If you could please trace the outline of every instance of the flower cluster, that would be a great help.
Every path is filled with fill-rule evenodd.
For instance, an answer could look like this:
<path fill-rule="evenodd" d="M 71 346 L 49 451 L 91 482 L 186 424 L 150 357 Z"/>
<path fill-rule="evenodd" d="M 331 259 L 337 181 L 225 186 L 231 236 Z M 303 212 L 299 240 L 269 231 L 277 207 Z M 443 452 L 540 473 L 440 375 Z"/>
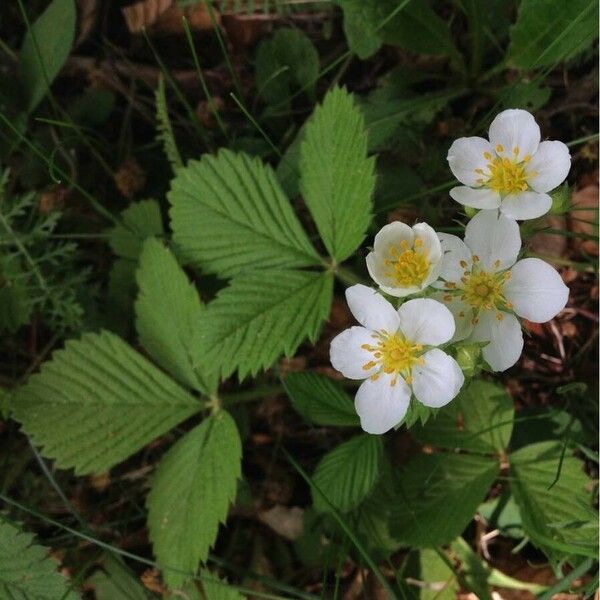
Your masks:
<path fill-rule="evenodd" d="M 460 138 L 450 148 L 448 159 L 452 172 L 465 185 L 451 190 L 452 198 L 470 207 L 483 209 L 467 223 L 463 240 L 453 235 L 437 233 L 425 222 L 412 226 L 396 221 L 383 227 L 375 237 L 373 249 L 365 259 L 369 274 L 383 293 L 396 298 L 419 296 L 403 302 L 396 308 L 379 292 L 364 285 L 354 285 L 345 291 L 349 308 L 360 325 L 345 330 L 332 340 L 330 352 L 332 366 L 348 379 L 363 380 L 356 394 L 355 407 L 365 431 L 380 435 L 404 420 L 412 397 L 427 407 L 440 408 L 455 398 L 464 383 L 464 375 L 452 354 L 457 342 L 480 344 L 483 358 L 492 371 L 504 371 L 516 363 L 522 351 L 523 339 L 520 318 L 539 323 L 549 321 L 565 307 L 569 293 L 557 270 L 538 258 L 519 259 L 522 243 L 519 226 L 515 219 L 528 219 L 540 216 L 550 209 L 551 199 L 546 193 L 563 182 L 571 165 L 568 150 L 561 142 L 540 142 L 539 128 L 530 114 L 521 110 L 507 110 L 496 117 L 489 130 L 490 142 L 480 138 Z"/>

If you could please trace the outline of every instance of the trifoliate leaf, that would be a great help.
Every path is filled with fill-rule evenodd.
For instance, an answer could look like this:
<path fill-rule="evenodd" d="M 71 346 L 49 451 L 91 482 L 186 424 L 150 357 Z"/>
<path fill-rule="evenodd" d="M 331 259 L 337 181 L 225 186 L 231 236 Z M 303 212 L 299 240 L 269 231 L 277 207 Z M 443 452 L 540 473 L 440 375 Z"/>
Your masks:
<path fill-rule="evenodd" d="M 190 161 L 187 167 L 180 170 L 172 181 L 168 197 L 172 206 L 170 212 L 174 237 L 179 253 L 185 261 L 205 270 L 227 277 L 250 270 L 309 266 L 319 264 L 320 260 L 281 189 L 272 169 L 258 159 L 222 149 L 216 156 L 205 155 L 201 161 Z"/>
<path fill-rule="evenodd" d="M 301 30 L 289 28 L 283 28 L 277 30 L 271 38 L 261 42 L 258 48 L 256 59 L 256 87 L 259 93 L 268 104 L 278 105 L 281 110 L 289 103 L 292 87 L 303 90 L 307 93 L 309 97 L 313 97 L 319 70 L 319 56 L 311 40 Z"/>
<path fill-rule="evenodd" d="M 121 213 L 122 223 L 109 230 L 108 243 L 115 254 L 122 258 L 136 260 L 140 254 L 145 238 L 159 236 L 164 233 L 159 204 L 154 200 L 144 200 L 132 204 Z"/>
<path fill-rule="evenodd" d="M 199 563 L 207 558 L 209 549 L 215 542 L 219 525 L 225 520 L 229 506 L 235 497 L 238 479 L 241 474 L 241 443 L 235 422 L 227 412 L 220 411 L 205 420 L 176 443 L 163 457 L 152 482 L 152 488 L 147 498 L 149 531 L 157 561 L 163 570 L 163 578 L 170 587 L 179 587 L 196 572 Z"/>
<path fill-rule="evenodd" d="M 592 507 L 592 480 L 584 474 L 582 461 L 574 457 L 568 449 L 562 458 L 563 446 L 560 442 L 550 441 L 528 445 L 510 455 L 512 481 L 511 486 L 515 500 L 520 510 L 523 529 L 534 544 L 540 548 L 551 558 L 561 559 L 573 555 L 596 557 L 598 546 L 598 524 L 597 513 Z"/>
<path fill-rule="evenodd" d="M 314 219 L 320 235 L 330 255 L 339 262 L 348 258 L 363 241 L 372 215 L 372 198 L 375 186 L 374 159 L 367 157 L 367 145 L 368 139 L 362 114 L 350 95 L 345 89 L 335 88 L 327 94 L 322 104 L 317 107 L 305 129 L 305 136 L 301 146 L 301 176 L 300 187 L 305 201 Z"/>
<path fill-rule="evenodd" d="M 499 467 L 497 460 L 483 456 L 463 454 L 436 453 L 419 455 L 408 463 L 397 475 L 395 484 L 396 501 L 392 507 L 390 521 L 390 528 L 392 535 L 406 546 L 418 548 L 439 546 L 449 542 L 462 533 L 485 496 L 498 473 Z"/>
<path fill-rule="evenodd" d="M 525 69 L 542 68 L 567 59 L 588 48 L 598 35 L 597 26 L 598 0 L 569 0 L 569 2 L 553 2 L 550 6 L 547 0 L 523 0 L 519 5 L 519 11 L 516 23 L 511 29 L 508 59 L 515 66 Z"/>
<path fill-rule="evenodd" d="M 362 500 L 368 495 L 379 477 L 383 454 L 383 448 L 381 437 L 367 434 L 361 434 L 341 444 L 324 456 L 317 466 L 312 479 L 315 487 L 312 491 L 313 502 L 317 510 L 326 511 L 331 511 L 330 503 L 336 509 L 342 512 L 347 512 L 359 505 Z M 328 502 L 324 499 L 323 494 L 327 498 Z"/>
<path fill-rule="evenodd" d="M 478 380 L 465 387 L 452 402 L 435 412 L 432 418 L 423 426 L 415 425 L 410 432 L 420 443 L 446 448 L 458 448 L 485 453 L 504 451 L 507 447 L 511 436 L 514 416 L 514 406 L 511 398 L 502 387 L 492 383 Z"/>
<path fill-rule="evenodd" d="M 287 271 L 261 271 L 237 276 L 207 307 L 207 332 L 202 341 L 202 347 L 210 349 L 200 360 L 204 366 L 220 372 L 222 380 L 237 370 L 241 379 L 248 375 L 270 367 L 281 354 L 291 356 L 306 336 L 314 342 L 322 323 L 329 313 L 332 295 L 332 277 L 330 273 L 322 273 Z"/>
<path fill-rule="evenodd" d="M 44 11 L 31 26 L 26 35 L 19 57 L 19 69 L 24 96 L 26 112 L 31 112 L 48 92 L 48 87 L 58 74 L 69 55 L 75 34 L 76 24 L 76 10 L 74 0 L 52 0 Z"/>
<path fill-rule="evenodd" d="M 360 421 L 354 409 L 353 400 L 344 390 L 341 385 L 322 375 L 315 373 L 302 372 L 304 373 L 291 373 L 284 379 L 284 385 L 295 409 L 308 421 L 320 425 L 352 426 L 359 425 Z"/>
<path fill-rule="evenodd" d="M 77 474 L 103 472 L 120 462 L 200 409 L 200 405 L 195 399 L 117 336 L 106 331 L 99 334 L 86 334 L 79 340 L 67 341 L 65 349 L 55 352 L 51 360 L 43 364 L 40 372 L 29 379 L 28 383 L 16 391 L 12 403 L 13 414 L 34 443 L 42 446 L 44 455 L 55 459 L 60 468 L 74 467 Z"/>
<path fill-rule="evenodd" d="M 58 564 L 48 556 L 48 549 L 34 543 L 33 535 L 23 531 L 16 525 L 6 520 L 5 516 L 0 516 L 0 597 L 12 600 L 55 600 L 59 599 L 74 600 L 78 597 L 74 592 L 69 591 L 69 582 L 57 572 Z"/>
<path fill-rule="evenodd" d="M 155 361 L 184 385 L 200 390 L 209 395 L 215 391 L 218 383 L 214 376 L 208 377 L 206 373 L 202 373 L 201 364 L 196 366 L 197 345 L 201 338 L 205 310 L 197 290 L 190 282 L 172 254 L 160 241 L 151 238 L 146 241 L 140 256 L 140 265 L 136 275 L 139 286 L 139 295 L 135 305 L 136 311 L 136 326 L 142 344 Z"/>

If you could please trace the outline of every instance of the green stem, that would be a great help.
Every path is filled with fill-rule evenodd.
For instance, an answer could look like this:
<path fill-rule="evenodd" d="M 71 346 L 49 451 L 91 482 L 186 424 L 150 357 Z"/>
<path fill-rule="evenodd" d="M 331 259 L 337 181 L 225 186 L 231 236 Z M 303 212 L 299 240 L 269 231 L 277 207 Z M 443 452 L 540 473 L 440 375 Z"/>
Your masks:
<path fill-rule="evenodd" d="M 224 394 L 220 396 L 221 405 L 225 407 L 233 405 L 262 399 L 267 396 L 283 393 L 284 389 L 282 385 L 276 384 L 270 384 L 259 386 L 252 389 Z"/>

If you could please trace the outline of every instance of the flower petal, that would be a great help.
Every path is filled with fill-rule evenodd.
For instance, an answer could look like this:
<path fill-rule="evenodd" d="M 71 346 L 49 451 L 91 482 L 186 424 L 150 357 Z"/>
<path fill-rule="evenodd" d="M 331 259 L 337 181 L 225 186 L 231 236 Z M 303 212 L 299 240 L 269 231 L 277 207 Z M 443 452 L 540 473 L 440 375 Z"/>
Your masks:
<path fill-rule="evenodd" d="M 346 291 L 346 297 L 348 304 L 350 310 L 358 322 L 368 329 L 377 331 L 384 330 L 393 333 L 397 331 L 399 324 L 399 319 L 396 311 L 392 305 L 375 290 L 362 284 L 358 284 L 350 287 Z"/>
<path fill-rule="evenodd" d="M 502 214 L 511 219 L 520 220 L 524 220 L 537 218 L 547 213 L 550 209 L 552 204 L 552 200 L 550 196 L 546 194 L 529 191 L 525 191 L 517 194 L 511 194 L 506 196 L 502 201 L 500 208 Z"/>
<path fill-rule="evenodd" d="M 522 160 L 527 156 L 533 156 L 537 149 L 541 138 L 540 130 L 533 116 L 529 112 L 519 109 L 509 109 L 498 114 L 492 122 L 489 129 L 489 139 L 497 154 Z"/>
<path fill-rule="evenodd" d="M 513 304 L 514 310 L 518 315 L 533 322 L 542 323 L 554 318 L 565 306 L 569 296 L 569 289 L 563 282 L 557 271 L 551 266 L 539 258 L 527 258 L 517 262 L 510 271 L 511 277 L 504 286 L 504 293 L 507 300 Z"/>
<path fill-rule="evenodd" d="M 474 255 L 479 258 L 483 269 L 496 271 L 506 269 L 515 263 L 521 247 L 521 238 L 518 225 L 515 221 L 504 216 L 496 211 L 481 211 L 470 220 L 466 227 L 465 236 L 465 242 Z"/>
<path fill-rule="evenodd" d="M 456 236 L 444 233 L 438 233 L 444 255 L 442 262 L 442 268 L 439 276 L 446 281 L 456 283 L 460 281 L 464 274 L 465 269 L 470 269 L 472 262 L 472 254 L 470 250 L 462 240 Z"/>
<path fill-rule="evenodd" d="M 523 337 L 521 327 L 517 318 L 512 314 L 503 312 L 501 321 L 497 317 L 496 311 L 487 311 L 481 314 L 479 322 L 475 327 L 471 336 L 472 341 L 490 341 L 482 350 L 483 357 L 494 371 L 504 371 L 516 363 L 520 357 L 523 347 Z"/>
<path fill-rule="evenodd" d="M 466 339 L 471 333 L 473 329 L 473 324 L 474 310 L 469 304 L 461 300 L 460 296 L 454 295 L 449 297 L 445 293 L 440 291 L 432 296 L 432 298 L 441 302 L 449 309 L 453 316 L 455 323 L 455 332 L 451 340 L 454 342 Z"/>
<path fill-rule="evenodd" d="M 399 246 L 402 241 L 406 240 L 411 247 L 414 240 L 413 229 L 405 223 L 399 221 L 395 221 L 384 226 L 376 235 L 374 239 L 374 251 L 383 257 L 387 255 L 390 246 Z"/>
<path fill-rule="evenodd" d="M 378 365 L 366 370 L 362 367 L 373 360 L 373 354 L 361 347 L 366 344 L 372 345 L 375 341 L 373 338 L 373 332 L 363 327 L 354 326 L 342 332 L 333 339 L 330 346 L 330 358 L 332 366 L 347 378 L 361 380 L 375 374 L 379 369 Z"/>
<path fill-rule="evenodd" d="M 368 433 L 375 434 L 382 434 L 391 429 L 403 419 L 409 406 L 411 391 L 402 377 L 383 374 L 374 381 L 369 379 L 362 383 L 356 394 L 355 401 L 355 409 L 360 418 L 362 429 Z M 392 385 L 393 380 L 397 383 Z"/>
<path fill-rule="evenodd" d="M 406 338 L 416 343 L 427 345 L 439 345 L 451 339 L 455 330 L 454 318 L 448 308 L 438 301 L 427 298 L 419 298 L 404 302 L 398 310 L 400 321 L 400 330 Z"/>
<path fill-rule="evenodd" d="M 449 193 L 452 199 L 465 206 L 478 209 L 494 209 L 499 207 L 501 199 L 500 195 L 497 191 L 487 188 L 479 188 L 475 189 L 464 186 L 459 186 L 451 189 Z"/>
<path fill-rule="evenodd" d="M 455 177 L 462 183 L 468 186 L 477 186 L 482 184 L 478 180 L 482 179 L 482 174 L 477 172 L 476 169 L 486 170 L 489 159 L 484 156 L 484 153 L 488 153 L 493 156 L 494 151 L 489 142 L 483 138 L 479 137 L 463 137 L 454 141 L 448 152 L 447 159 L 451 170 Z"/>
<path fill-rule="evenodd" d="M 433 228 L 426 223 L 416 223 L 412 228 L 415 236 L 415 241 L 418 239 L 422 240 L 422 244 L 420 248 L 415 246 L 415 251 L 426 254 L 431 264 L 438 262 L 442 256 L 442 251 L 440 241 L 437 234 Z"/>
<path fill-rule="evenodd" d="M 422 356 L 424 364 L 413 368 L 412 373 L 413 380 L 412 388 L 416 398 L 425 406 L 437 408 L 444 406 L 457 395 L 464 382 L 464 376 L 457 362 L 446 353 L 436 348 L 429 351 Z"/>
<path fill-rule="evenodd" d="M 538 148 L 527 167 L 527 172 L 533 172 L 533 175 L 528 177 L 528 183 L 535 191 L 544 193 L 552 190 L 562 183 L 568 175 L 571 165 L 571 157 L 568 147 L 563 143 L 559 141 L 545 141 L 540 143 Z"/>

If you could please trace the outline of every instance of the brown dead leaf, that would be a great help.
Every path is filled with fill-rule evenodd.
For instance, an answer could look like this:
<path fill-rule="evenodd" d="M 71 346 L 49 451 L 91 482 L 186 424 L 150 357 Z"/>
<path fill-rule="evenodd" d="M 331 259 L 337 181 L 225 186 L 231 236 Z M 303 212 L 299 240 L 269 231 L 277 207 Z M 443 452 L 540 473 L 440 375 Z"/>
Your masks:
<path fill-rule="evenodd" d="M 187 19 L 190 29 L 198 31 L 208 30 L 212 28 L 212 20 L 204 3 L 199 3 L 183 8 L 176 5 L 175 0 L 145 0 L 121 9 L 130 33 L 140 33 L 144 28 L 149 29 L 151 33 L 168 34 L 179 34 L 184 31 L 183 16 Z M 220 16 L 213 8 L 213 13 L 216 23 L 220 24 Z"/>
<path fill-rule="evenodd" d="M 257 516 L 259 520 L 281 536 L 289 540 L 293 541 L 301 537 L 303 530 L 303 522 L 304 510 L 298 507 L 289 507 L 281 505 L 276 505 L 268 510 L 260 511 Z"/>
<path fill-rule="evenodd" d="M 586 235 L 597 236 L 598 210 L 599 189 L 596 173 L 596 181 L 581 188 L 575 191 L 572 196 L 572 201 L 573 207 L 577 210 L 572 210 L 568 216 L 568 227 L 573 233 Z M 574 238 L 572 243 L 574 251 L 594 256 L 598 256 L 599 252 L 598 241 Z"/>
<path fill-rule="evenodd" d="M 78 18 L 78 34 L 75 43 L 75 47 L 77 47 L 87 39 L 93 28 L 98 14 L 98 4 L 97 0 L 77 0 Z"/>
<path fill-rule="evenodd" d="M 128 157 L 122 164 L 119 169 L 115 172 L 114 177 L 115 184 L 118 190 L 127 198 L 132 198 L 145 187 L 146 175 L 143 169 L 134 157 Z"/>
<path fill-rule="evenodd" d="M 532 236 L 530 244 L 532 250 L 538 254 L 546 256 L 560 258 L 565 256 L 568 244 L 567 239 L 564 235 L 556 234 L 551 234 L 542 232 Z M 540 227 L 549 228 L 557 230 L 567 230 L 567 221 L 564 215 L 547 215 L 542 221 Z"/>
<path fill-rule="evenodd" d="M 240 15 L 228 14 L 223 16 L 223 27 L 232 46 L 235 53 L 238 54 L 243 52 L 255 43 L 257 39 L 262 32 L 264 25 L 264 18 L 260 15 Z"/>
<path fill-rule="evenodd" d="M 147 569 L 141 574 L 140 579 L 145 588 L 152 592 L 162 595 L 165 595 L 167 590 L 163 583 L 161 582 L 159 570 L 155 569 Z"/>

